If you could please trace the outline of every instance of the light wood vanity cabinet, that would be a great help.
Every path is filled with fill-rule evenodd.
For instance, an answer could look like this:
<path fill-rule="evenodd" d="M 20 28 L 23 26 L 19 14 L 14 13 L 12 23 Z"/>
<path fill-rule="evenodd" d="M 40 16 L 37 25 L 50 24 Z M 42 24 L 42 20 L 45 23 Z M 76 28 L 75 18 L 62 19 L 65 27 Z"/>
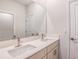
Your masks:
<path fill-rule="evenodd" d="M 46 49 L 44 49 L 42 50 L 30 57 L 27 59 L 45 59 L 46 51 Z"/>
<path fill-rule="evenodd" d="M 49 53 L 48 52 L 47 59 L 58 59 L 58 47 L 57 47 L 54 49 Z"/>
<path fill-rule="evenodd" d="M 55 42 L 42 50 L 38 52 L 32 56 L 27 59 L 58 59 L 58 41 L 57 41 Z"/>
<path fill-rule="evenodd" d="M 47 59 L 47 56 L 42 57 L 44 58 L 40 58 L 43 59 Z"/>

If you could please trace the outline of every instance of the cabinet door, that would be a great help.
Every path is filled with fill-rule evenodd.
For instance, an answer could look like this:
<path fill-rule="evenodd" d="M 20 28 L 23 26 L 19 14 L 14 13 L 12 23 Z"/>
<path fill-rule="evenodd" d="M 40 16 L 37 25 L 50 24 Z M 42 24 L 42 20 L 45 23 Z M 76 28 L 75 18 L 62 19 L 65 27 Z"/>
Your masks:
<path fill-rule="evenodd" d="M 57 47 L 52 51 L 53 57 L 53 59 L 58 59 L 58 47 Z"/>
<path fill-rule="evenodd" d="M 42 59 L 42 58 L 45 59 L 44 55 L 45 57 L 46 49 L 43 49 L 43 50 L 30 57 L 27 59 Z M 43 57 L 44 57 L 44 58 L 43 58 Z"/>
<path fill-rule="evenodd" d="M 58 47 L 58 42 L 60 41 L 57 41 L 47 47 L 47 53 L 51 52 L 57 45 Z"/>
<path fill-rule="evenodd" d="M 45 56 L 41 59 L 47 59 L 47 57 Z"/>
<path fill-rule="evenodd" d="M 49 54 L 48 52 L 47 59 L 53 59 L 53 53 L 51 51 Z"/>
<path fill-rule="evenodd" d="M 58 59 L 58 47 L 57 47 L 54 49 L 49 53 L 48 53 L 47 57 L 48 55 L 47 59 Z"/>
<path fill-rule="evenodd" d="M 43 53 L 38 52 L 38 53 L 27 59 L 42 59 L 43 55 Z"/>

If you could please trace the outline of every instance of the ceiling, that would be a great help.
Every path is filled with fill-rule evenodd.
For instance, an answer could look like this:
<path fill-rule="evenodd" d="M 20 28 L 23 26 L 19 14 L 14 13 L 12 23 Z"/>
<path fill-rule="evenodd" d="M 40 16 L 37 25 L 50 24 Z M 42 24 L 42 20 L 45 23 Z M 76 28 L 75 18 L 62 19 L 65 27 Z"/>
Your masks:
<path fill-rule="evenodd" d="M 25 5 L 27 5 L 33 2 L 33 0 L 16 0 L 16 1 Z"/>
<path fill-rule="evenodd" d="M 43 7 L 46 7 L 46 0 L 14 0 L 16 1 L 26 6 L 27 6 L 33 3 L 37 3 Z"/>

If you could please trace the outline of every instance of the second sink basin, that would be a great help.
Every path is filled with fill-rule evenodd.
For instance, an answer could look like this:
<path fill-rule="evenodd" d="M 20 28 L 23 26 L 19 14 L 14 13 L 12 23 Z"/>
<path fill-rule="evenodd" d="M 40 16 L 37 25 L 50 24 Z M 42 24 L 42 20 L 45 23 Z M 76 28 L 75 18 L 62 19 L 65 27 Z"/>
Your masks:
<path fill-rule="evenodd" d="M 14 49 L 8 51 L 9 54 L 14 57 L 18 56 L 24 53 L 25 52 L 27 52 L 36 48 L 35 46 L 29 44 L 24 46 L 18 47 L 17 47 Z"/>

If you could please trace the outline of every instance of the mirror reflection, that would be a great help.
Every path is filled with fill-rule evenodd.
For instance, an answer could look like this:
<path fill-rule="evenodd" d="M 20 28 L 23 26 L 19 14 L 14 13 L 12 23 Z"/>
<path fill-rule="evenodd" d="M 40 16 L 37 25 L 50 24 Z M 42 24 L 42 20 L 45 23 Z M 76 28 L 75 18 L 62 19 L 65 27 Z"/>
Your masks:
<path fill-rule="evenodd" d="M 0 40 L 5 40 L 11 38 L 13 34 L 13 15 L 6 13 L 0 12 Z"/>
<path fill-rule="evenodd" d="M 0 41 L 8 40 L 13 39 L 16 37 L 20 37 L 21 38 L 25 37 L 36 36 L 40 34 L 41 33 L 46 33 L 46 9 L 41 6 L 43 5 L 38 4 L 38 3 L 31 0 L 27 1 L 27 3 L 25 3 L 20 0 L 6 0 L 8 1 L 4 0 L 0 0 Z"/>

